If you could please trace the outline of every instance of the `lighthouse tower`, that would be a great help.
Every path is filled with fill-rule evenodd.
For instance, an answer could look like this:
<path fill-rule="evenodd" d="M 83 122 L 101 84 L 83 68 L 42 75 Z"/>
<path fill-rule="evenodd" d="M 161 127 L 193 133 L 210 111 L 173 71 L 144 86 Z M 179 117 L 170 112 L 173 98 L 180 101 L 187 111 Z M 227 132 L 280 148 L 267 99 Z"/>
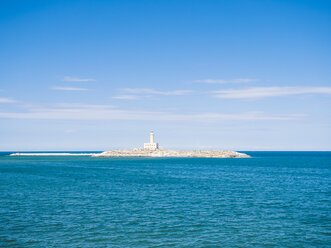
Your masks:
<path fill-rule="evenodd" d="M 155 143 L 154 140 L 154 134 L 152 130 L 150 133 L 150 143 L 144 143 L 144 149 L 153 150 L 155 150 L 159 148 L 158 143 Z"/>

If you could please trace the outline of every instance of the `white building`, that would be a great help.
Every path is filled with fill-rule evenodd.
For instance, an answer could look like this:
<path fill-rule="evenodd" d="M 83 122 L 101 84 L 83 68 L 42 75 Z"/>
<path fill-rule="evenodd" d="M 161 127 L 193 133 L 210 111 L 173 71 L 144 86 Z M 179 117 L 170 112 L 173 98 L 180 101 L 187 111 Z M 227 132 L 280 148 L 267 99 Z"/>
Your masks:
<path fill-rule="evenodd" d="M 150 134 L 150 143 L 144 143 L 144 149 L 153 150 L 159 149 L 159 147 L 158 143 L 155 143 L 154 140 L 154 135 L 153 130 Z"/>

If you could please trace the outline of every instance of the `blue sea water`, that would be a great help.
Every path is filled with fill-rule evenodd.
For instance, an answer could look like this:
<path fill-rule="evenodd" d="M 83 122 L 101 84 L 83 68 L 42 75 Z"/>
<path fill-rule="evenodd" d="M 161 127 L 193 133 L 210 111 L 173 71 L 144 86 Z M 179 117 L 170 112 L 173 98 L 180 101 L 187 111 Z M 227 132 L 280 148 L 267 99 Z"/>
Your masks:
<path fill-rule="evenodd" d="M 254 157 L 247 159 L 168 158 L 96 158 L 75 156 L 63 157 L 8 157 L 4 152 L 0 158 L 0 247 L 331 247 L 331 193 L 330 189 L 331 175 L 331 152 L 246 152 Z"/>

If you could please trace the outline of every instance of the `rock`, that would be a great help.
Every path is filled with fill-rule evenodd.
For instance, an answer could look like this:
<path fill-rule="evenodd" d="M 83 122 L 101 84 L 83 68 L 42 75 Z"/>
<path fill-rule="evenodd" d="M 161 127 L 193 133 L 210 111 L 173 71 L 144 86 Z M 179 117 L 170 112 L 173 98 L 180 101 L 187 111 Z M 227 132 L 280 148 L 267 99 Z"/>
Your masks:
<path fill-rule="evenodd" d="M 155 150 L 135 148 L 131 150 L 114 150 L 106 151 L 102 153 L 98 154 L 93 154 L 92 157 L 185 157 L 208 158 L 250 158 L 250 156 L 246 154 L 233 151 L 211 150 L 186 151 L 180 150 L 175 150 L 155 149 Z"/>

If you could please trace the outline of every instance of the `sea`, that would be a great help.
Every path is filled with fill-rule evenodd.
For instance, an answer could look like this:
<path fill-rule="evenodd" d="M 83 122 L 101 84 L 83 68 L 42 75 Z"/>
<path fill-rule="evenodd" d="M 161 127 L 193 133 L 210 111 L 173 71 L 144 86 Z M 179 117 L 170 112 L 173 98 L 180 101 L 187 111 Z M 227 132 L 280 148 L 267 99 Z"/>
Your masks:
<path fill-rule="evenodd" d="M 331 247 L 331 152 L 245 152 L 253 158 L 224 159 L 212 158 L 97 158 L 82 156 L 11 157 L 6 153 L 0 153 L 0 247 L 159 247 Z"/>

